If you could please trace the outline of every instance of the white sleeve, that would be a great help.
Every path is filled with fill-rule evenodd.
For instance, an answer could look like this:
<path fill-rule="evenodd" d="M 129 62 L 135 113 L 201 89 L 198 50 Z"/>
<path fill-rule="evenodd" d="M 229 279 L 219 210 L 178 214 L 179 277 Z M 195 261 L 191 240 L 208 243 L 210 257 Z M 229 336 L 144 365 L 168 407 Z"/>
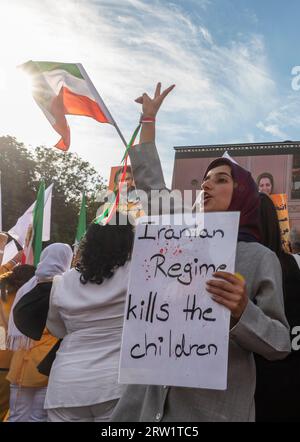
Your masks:
<path fill-rule="evenodd" d="M 58 306 L 56 305 L 55 300 L 56 294 L 59 288 L 62 276 L 56 276 L 53 280 L 52 288 L 51 290 L 49 304 L 49 309 L 48 313 L 46 326 L 50 333 L 57 338 L 61 339 L 67 334 L 67 330 L 59 312 Z"/>

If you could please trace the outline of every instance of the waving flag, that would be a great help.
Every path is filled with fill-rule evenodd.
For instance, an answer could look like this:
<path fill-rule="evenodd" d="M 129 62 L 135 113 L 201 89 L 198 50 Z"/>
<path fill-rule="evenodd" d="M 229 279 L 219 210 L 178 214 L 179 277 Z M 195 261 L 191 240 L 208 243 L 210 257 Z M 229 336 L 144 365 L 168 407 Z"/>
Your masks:
<path fill-rule="evenodd" d="M 77 252 L 81 239 L 82 239 L 86 232 L 86 201 L 85 194 L 83 191 L 82 198 L 81 207 L 79 217 L 76 234 L 75 242 L 75 246 L 74 248 L 75 252 Z"/>
<path fill-rule="evenodd" d="M 15 226 L 13 226 L 8 232 L 23 248 L 25 244 L 25 240 L 28 230 L 29 226 L 33 224 L 33 219 L 36 202 L 36 200 L 18 220 Z M 43 226 L 43 234 L 42 241 L 50 241 L 51 214 L 52 196 L 53 183 L 45 190 L 44 203 Z"/>
<path fill-rule="evenodd" d="M 70 130 L 65 115 L 78 115 L 90 117 L 102 123 L 108 123 L 114 125 L 123 141 L 126 145 L 124 138 L 100 96 L 83 67 L 80 63 L 64 63 L 40 61 L 29 61 L 20 67 L 32 76 L 33 88 L 33 97 L 53 127 L 62 137 L 55 147 L 65 151 L 70 147 Z"/>
<path fill-rule="evenodd" d="M 2 230 L 2 197 L 1 182 L 1 170 L 0 172 L 0 233 Z"/>
<path fill-rule="evenodd" d="M 39 188 L 38 193 L 33 212 L 33 223 L 31 226 L 30 232 L 28 232 L 28 244 L 25 245 L 23 258 L 22 263 L 30 264 L 36 267 L 39 262 L 42 249 L 42 242 L 44 215 L 45 189 L 45 185 L 43 181 L 42 181 Z"/>

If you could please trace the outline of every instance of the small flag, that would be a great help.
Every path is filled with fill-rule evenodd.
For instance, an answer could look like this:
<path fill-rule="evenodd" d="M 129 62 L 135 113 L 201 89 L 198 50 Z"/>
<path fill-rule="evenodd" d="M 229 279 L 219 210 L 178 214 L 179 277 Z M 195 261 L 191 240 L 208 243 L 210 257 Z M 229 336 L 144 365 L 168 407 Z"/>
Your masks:
<path fill-rule="evenodd" d="M 1 180 L 1 170 L 0 172 L 0 232 L 2 232 L 2 195 Z"/>
<path fill-rule="evenodd" d="M 33 86 L 33 97 L 53 127 L 62 137 L 55 147 L 65 151 L 70 147 L 70 130 L 65 115 L 78 115 L 90 117 L 102 123 L 108 123 L 114 125 L 118 132 L 124 143 L 124 139 L 111 115 L 83 67 L 80 63 L 65 63 L 41 61 L 29 61 L 19 67 L 32 76 Z"/>
<path fill-rule="evenodd" d="M 25 245 L 25 240 L 28 230 L 29 226 L 33 224 L 33 215 L 36 203 L 35 201 L 18 220 L 17 223 L 7 232 L 21 245 L 22 249 Z M 45 191 L 44 203 L 43 230 L 43 234 L 42 241 L 50 241 L 51 214 L 52 196 L 53 183 Z"/>
<path fill-rule="evenodd" d="M 82 198 L 81 207 L 79 217 L 75 241 L 75 252 L 77 252 L 78 247 L 81 240 L 85 234 L 86 232 L 86 201 L 85 194 L 83 191 Z"/>
<path fill-rule="evenodd" d="M 29 228 L 28 237 L 28 244 L 25 245 L 24 252 L 24 258 L 22 262 L 27 264 L 31 264 L 36 267 L 39 262 L 42 249 L 43 220 L 44 214 L 44 205 L 45 189 L 45 185 L 43 180 L 40 185 L 34 209 L 33 214 L 33 220 L 32 229 Z"/>

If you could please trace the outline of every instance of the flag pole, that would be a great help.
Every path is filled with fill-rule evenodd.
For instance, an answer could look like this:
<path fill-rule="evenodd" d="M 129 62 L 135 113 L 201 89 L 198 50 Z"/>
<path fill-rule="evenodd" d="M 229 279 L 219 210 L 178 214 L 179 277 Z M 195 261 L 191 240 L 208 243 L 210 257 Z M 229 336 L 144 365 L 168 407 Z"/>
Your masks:
<path fill-rule="evenodd" d="M 107 118 L 111 120 L 124 145 L 127 149 L 128 145 L 120 129 L 111 114 L 106 106 L 97 90 L 92 82 L 89 77 L 82 64 L 78 63 L 77 65 L 80 71 L 85 78 L 89 84 L 89 85 L 93 92 L 94 93 L 99 105 L 100 105 L 101 109 L 103 109 L 105 114 Z"/>
<path fill-rule="evenodd" d="M 1 170 L 0 172 L 0 233 L 2 230 L 2 194 L 1 179 Z"/>

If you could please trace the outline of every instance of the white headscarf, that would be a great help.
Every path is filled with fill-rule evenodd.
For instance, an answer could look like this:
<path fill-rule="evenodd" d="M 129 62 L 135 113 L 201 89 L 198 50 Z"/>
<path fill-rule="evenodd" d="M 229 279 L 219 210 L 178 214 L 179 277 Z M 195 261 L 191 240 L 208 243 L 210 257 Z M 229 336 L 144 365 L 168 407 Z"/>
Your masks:
<path fill-rule="evenodd" d="M 7 342 L 7 348 L 14 350 L 22 348 L 29 348 L 31 344 L 31 339 L 22 334 L 15 325 L 13 318 L 13 309 L 20 299 L 34 288 L 38 283 L 52 280 L 54 276 L 62 274 L 70 268 L 73 254 L 70 246 L 62 243 L 54 243 L 45 248 L 42 253 L 41 257 L 34 276 L 17 291 L 15 299 L 10 312 L 8 325 Z"/>

